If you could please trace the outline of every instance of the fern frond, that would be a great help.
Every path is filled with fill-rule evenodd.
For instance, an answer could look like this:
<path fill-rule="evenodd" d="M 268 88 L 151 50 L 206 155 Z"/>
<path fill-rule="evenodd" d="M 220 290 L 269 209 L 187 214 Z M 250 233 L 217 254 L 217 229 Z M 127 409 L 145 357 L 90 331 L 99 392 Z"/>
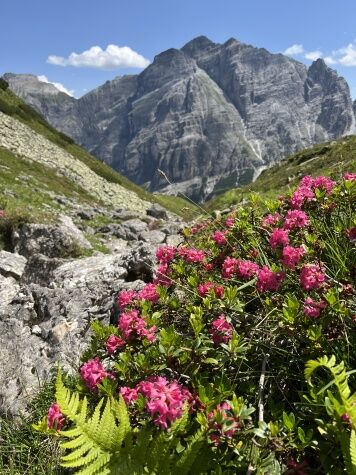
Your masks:
<path fill-rule="evenodd" d="M 117 402 L 113 400 L 101 400 L 97 405 L 91 417 L 87 415 L 88 409 L 86 396 L 82 400 L 77 392 L 72 394 L 64 385 L 59 371 L 56 383 L 56 398 L 62 413 L 76 425 L 72 429 L 60 431 L 61 435 L 70 440 L 61 443 L 61 448 L 71 452 L 61 457 L 61 466 L 71 468 L 80 468 L 79 474 L 85 475 L 108 474 L 117 472 L 111 470 L 110 463 L 112 458 L 117 461 L 125 437 L 130 433 L 131 429 L 127 408 L 122 398 Z M 126 464 L 127 460 L 123 457 L 122 463 Z M 121 420 L 117 424 L 117 419 Z"/>
<path fill-rule="evenodd" d="M 204 443 L 204 433 L 202 429 L 199 429 L 194 435 L 188 445 L 186 449 L 180 457 L 176 465 L 176 469 L 174 473 L 177 475 L 181 475 L 190 473 L 197 456 L 201 449 Z M 195 470 L 193 470 L 192 473 L 200 473 Z"/>
<path fill-rule="evenodd" d="M 349 448 L 350 454 L 350 458 L 353 471 L 356 473 L 356 431 L 354 430 L 351 431 L 350 440 L 350 450 Z"/>

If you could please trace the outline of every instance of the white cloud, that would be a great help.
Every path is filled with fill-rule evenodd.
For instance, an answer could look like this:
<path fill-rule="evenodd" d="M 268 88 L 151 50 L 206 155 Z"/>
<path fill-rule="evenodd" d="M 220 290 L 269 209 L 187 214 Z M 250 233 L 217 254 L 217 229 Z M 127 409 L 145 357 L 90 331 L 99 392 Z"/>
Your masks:
<path fill-rule="evenodd" d="M 316 51 L 306 52 L 304 56 L 307 59 L 314 61 L 318 59 L 323 57 L 323 53 L 319 50 L 314 50 Z"/>
<path fill-rule="evenodd" d="M 38 80 L 42 82 L 54 85 L 58 90 L 59 91 L 67 94 L 68 95 L 73 97 L 74 95 L 74 90 L 69 90 L 62 84 L 57 82 L 53 82 L 49 81 L 47 77 L 44 75 L 39 75 L 41 76 L 37 76 Z"/>
<path fill-rule="evenodd" d="M 299 44 L 293 44 L 293 45 L 287 48 L 283 53 L 283 54 L 288 55 L 298 55 L 304 53 L 304 49 L 303 45 Z"/>
<path fill-rule="evenodd" d="M 356 42 L 352 43 L 350 43 L 345 47 L 338 50 L 333 54 L 338 63 L 344 66 L 356 66 Z"/>
<path fill-rule="evenodd" d="M 328 56 L 324 57 L 324 60 L 327 65 L 333 65 L 337 64 L 337 61 L 331 56 Z"/>
<path fill-rule="evenodd" d="M 121 47 L 110 43 L 104 51 L 100 46 L 93 46 L 79 54 L 74 52 L 71 53 L 67 58 L 59 56 L 52 55 L 48 57 L 47 62 L 51 64 L 62 66 L 87 67 L 107 70 L 127 67 L 140 68 L 145 68 L 151 62 L 127 46 Z"/>

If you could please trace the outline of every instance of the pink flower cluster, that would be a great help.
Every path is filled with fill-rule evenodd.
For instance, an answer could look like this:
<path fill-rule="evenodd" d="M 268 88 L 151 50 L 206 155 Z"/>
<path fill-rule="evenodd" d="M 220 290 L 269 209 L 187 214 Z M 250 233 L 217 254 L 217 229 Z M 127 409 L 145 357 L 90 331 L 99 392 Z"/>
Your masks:
<path fill-rule="evenodd" d="M 230 404 L 226 402 L 217 405 L 216 409 L 208 414 L 209 427 L 211 431 L 209 435 L 210 440 L 214 443 L 215 446 L 220 446 L 224 438 L 231 439 L 239 428 L 240 428 L 240 424 L 237 418 L 233 415 Z"/>
<path fill-rule="evenodd" d="M 325 308 L 327 304 L 323 301 L 314 301 L 311 297 L 307 297 L 304 302 L 304 305 L 303 310 L 305 315 L 309 317 L 316 318 L 320 316 L 321 310 Z"/>
<path fill-rule="evenodd" d="M 103 379 L 110 376 L 110 373 L 107 372 L 98 357 L 89 360 L 81 366 L 80 372 L 82 380 L 89 390 L 94 391 L 97 389 L 97 385 L 101 383 Z"/>
<path fill-rule="evenodd" d="M 119 319 L 118 326 L 120 329 L 125 340 L 131 341 L 135 339 L 139 339 L 146 338 L 149 342 L 153 342 L 155 339 L 156 326 L 152 326 L 151 328 L 147 329 L 147 323 L 139 314 L 137 310 L 133 310 L 121 314 Z"/>
<path fill-rule="evenodd" d="M 350 181 L 355 181 L 356 179 L 356 173 L 354 173 L 346 172 L 343 177 L 345 180 Z"/>
<path fill-rule="evenodd" d="M 212 322 L 211 327 L 209 331 L 212 336 L 212 341 L 213 339 L 214 344 L 218 345 L 221 343 L 228 343 L 231 339 L 233 331 L 233 327 L 226 319 L 224 314 L 221 314 L 217 319 Z"/>
<path fill-rule="evenodd" d="M 210 290 L 213 290 L 216 298 L 222 298 L 224 294 L 224 287 L 213 282 L 205 282 L 207 283 L 199 284 L 198 288 L 198 292 L 201 297 L 205 297 L 209 294 Z"/>
<path fill-rule="evenodd" d="M 157 249 L 156 254 L 157 260 L 161 263 L 168 263 L 172 261 L 174 259 L 176 250 L 173 246 L 165 246 Z"/>
<path fill-rule="evenodd" d="M 319 289 L 325 280 L 325 275 L 323 271 L 319 265 L 313 264 L 309 264 L 302 267 L 300 274 L 300 283 L 303 289 L 308 291 L 315 289 L 315 290 Z"/>
<path fill-rule="evenodd" d="M 286 215 L 283 227 L 286 229 L 291 230 L 295 228 L 303 228 L 309 225 L 309 219 L 307 214 L 303 211 L 296 209 L 292 210 L 289 210 Z"/>
<path fill-rule="evenodd" d="M 284 272 L 274 272 L 266 266 L 264 266 L 257 271 L 257 290 L 262 293 L 266 291 L 277 291 L 279 288 L 285 277 Z"/>
<path fill-rule="evenodd" d="M 176 381 L 169 382 L 166 378 L 158 376 L 141 382 L 134 388 L 121 387 L 120 391 L 126 403 L 129 404 L 135 401 L 140 393 L 146 398 L 146 408 L 154 422 L 157 426 L 164 430 L 168 428 L 169 423 L 172 423 L 182 415 L 185 402 L 191 403 L 193 398 L 189 390 L 185 387 L 181 385 Z"/>
<path fill-rule="evenodd" d="M 178 252 L 180 256 L 184 258 L 186 262 L 191 263 L 197 263 L 202 262 L 205 258 L 205 253 L 204 251 L 192 248 L 181 247 Z"/>
<path fill-rule="evenodd" d="M 118 304 L 121 310 L 125 308 L 132 303 L 135 298 L 137 297 L 137 293 L 133 290 L 124 290 L 122 291 L 121 291 L 118 297 Z"/>
<path fill-rule="evenodd" d="M 280 246 L 281 247 L 288 245 L 289 243 L 288 231 L 281 229 L 275 228 L 272 232 L 269 241 L 270 246 L 271 245 L 272 249 L 274 249 Z"/>
<path fill-rule="evenodd" d="M 63 414 L 61 413 L 59 405 L 57 403 L 53 403 L 50 407 L 48 411 L 47 420 L 47 425 L 49 429 L 61 430 L 65 423 L 65 418 Z"/>
<path fill-rule="evenodd" d="M 248 279 L 253 277 L 257 272 L 259 268 L 258 264 L 252 261 L 248 260 L 244 260 L 238 259 L 237 262 L 237 267 L 236 271 L 238 276 L 243 279 Z"/>
<path fill-rule="evenodd" d="M 200 223 L 199 223 L 195 226 L 190 229 L 190 231 L 192 235 L 196 234 L 200 231 L 204 229 L 206 227 L 206 223 L 202 222 Z"/>
<path fill-rule="evenodd" d="M 261 225 L 261 226 L 265 228 L 265 227 L 274 226 L 279 223 L 281 219 L 281 215 L 279 213 L 275 213 L 273 214 L 269 214 L 263 218 Z"/>
<path fill-rule="evenodd" d="M 224 261 L 222 267 L 222 277 L 225 278 L 231 278 L 236 274 L 237 268 L 237 259 L 231 257 L 227 257 Z"/>
<path fill-rule="evenodd" d="M 301 246 L 299 247 L 287 246 L 283 248 L 282 253 L 282 263 L 287 267 L 290 269 L 294 270 L 296 266 L 299 262 L 302 257 L 305 253 L 305 249 Z"/>
<path fill-rule="evenodd" d="M 234 221 L 235 221 L 234 217 L 231 217 L 231 216 L 227 218 L 225 222 L 226 227 L 231 228 L 234 226 Z"/>
<path fill-rule="evenodd" d="M 215 231 L 212 236 L 212 238 L 215 242 L 217 245 L 222 246 L 226 244 L 227 244 L 227 238 L 226 240 L 227 231 Z"/>
<path fill-rule="evenodd" d="M 4 210 L 0 210 L 0 218 L 7 216 L 6 215 L 6 211 Z"/>
<path fill-rule="evenodd" d="M 154 285 L 155 284 L 168 287 L 172 285 L 172 281 L 170 277 L 169 276 L 170 271 L 171 273 L 171 269 L 169 267 L 168 263 L 162 263 L 158 268 L 156 272 L 156 277 L 154 281 Z"/>
<path fill-rule="evenodd" d="M 107 339 L 106 344 L 106 348 L 108 352 L 110 355 L 114 353 L 118 348 L 121 348 L 125 346 L 126 345 L 125 341 L 121 338 L 114 335 L 112 335 Z"/>
<path fill-rule="evenodd" d="M 328 194 L 330 194 L 336 184 L 334 181 L 324 176 L 321 176 L 314 178 L 310 176 L 306 176 L 302 178 L 302 179 L 297 189 L 293 194 L 290 201 L 292 208 L 296 209 L 300 209 L 306 201 L 312 200 L 315 196 L 314 190 L 319 189 L 323 190 Z"/>
<path fill-rule="evenodd" d="M 138 294 L 138 296 L 137 296 L 139 300 L 145 300 L 153 303 L 157 303 L 160 297 L 157 288 L 156 284 L 152 283 L 147 283 L 143 288 Z"/>

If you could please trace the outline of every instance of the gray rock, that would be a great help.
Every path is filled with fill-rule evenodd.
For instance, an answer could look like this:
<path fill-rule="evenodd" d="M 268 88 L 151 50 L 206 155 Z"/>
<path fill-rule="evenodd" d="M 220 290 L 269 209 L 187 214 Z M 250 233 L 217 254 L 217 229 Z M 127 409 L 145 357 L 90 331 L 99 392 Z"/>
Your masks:
<path fill-rule="evenodd" d="M 140 233 L 139 237 L 145 242 L 155 243 L 159 244 L 164 242 L 166 238 L 166 234 L 158 230 L 154 230 L 150 231 L 145 231 L 141 233 Z"/>
<path fill-rule="evenodd" d="M 27 260 L 25 257 L 18 254 L 12 253 L 2 250 L 0 253 L 0 274 L 6 277 L 12 276 L 16 279 L 20 279 L 24 271 L 26 264 Z"/>
<path fill-rule="evenodd" d="M 157 219 L 168 220 L 168 214 L 166 210 L 161 206 L 158 204 L 154 204 L 149 208 L 148 208 L 146 212 L 147 214 L 148 215 L 153 217 Z"/>
<path fill-rule="evenodd" d="M 169 246 L 177 246 L 183 242 L 184 240 L 183 236 L 178 234 L 171 234 L 173 235 L 168 235 L 166 239 L 166 244 Z"/>
<path fill-rule="evenodd" d="M 53 274 L 53 281 L 58 287 L 71 289 L 78 288 L 88 288 L 93 289 L 102 283 L 113 282 L 116 280 L 125 279 L 127 272 L 126 268 L 121 265 L 125 262 L 121 255 L 98 255 L 65 263 L 58 267 Z"/>
<path fill-rule="evenodd" d="M 77 212 L 77 216 L 82 219 L 85 220 L 91 220 L 96 214 L 94 210 L 90 209 L 86 210 L 81 210 Z"/>
<path fill-rule="evenodd" d="M 69 217 L 64 215 L 60 217 L 60 225 L 24 224 L 17 232 L 13 234 L 13 247 L 16 252 L 26 257 L 39 253 L 51 257 L 62 257 L 69 256 L 77 252 L 78 248 L 91 249 L 91 245 Z"/>
<path fill-rule="evenodd" d="M 0 295 L 1 307 L 3 308 L 11 302 L 16 295 L 19 289 L 19 286 L 16 279 L 13 277 L 4 277 L 4 276 L 0 274 Z"/>
<path fill-rule="evenodd" d="M 122 224 L 123 227 L 136 234 L 140 233 L 147 230 L 148 226 L 146 222 L 142 221 L 139 219 L 129 219 Z"/>

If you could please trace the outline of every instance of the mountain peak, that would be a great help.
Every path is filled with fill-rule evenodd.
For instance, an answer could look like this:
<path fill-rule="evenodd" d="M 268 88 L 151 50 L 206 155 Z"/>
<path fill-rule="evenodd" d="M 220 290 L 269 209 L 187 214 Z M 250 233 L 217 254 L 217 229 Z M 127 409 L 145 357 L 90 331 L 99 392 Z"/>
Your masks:
<path fill-rule="evenodd" d="M 203 35 L 202 35 L 195 38 L 187 43 L 182 47 L 182 51 L 189 53 L 194 52 L 199 50 L 203 50 L 216 46 L 216 44 L 210 40 L 210 39 Z"/>

